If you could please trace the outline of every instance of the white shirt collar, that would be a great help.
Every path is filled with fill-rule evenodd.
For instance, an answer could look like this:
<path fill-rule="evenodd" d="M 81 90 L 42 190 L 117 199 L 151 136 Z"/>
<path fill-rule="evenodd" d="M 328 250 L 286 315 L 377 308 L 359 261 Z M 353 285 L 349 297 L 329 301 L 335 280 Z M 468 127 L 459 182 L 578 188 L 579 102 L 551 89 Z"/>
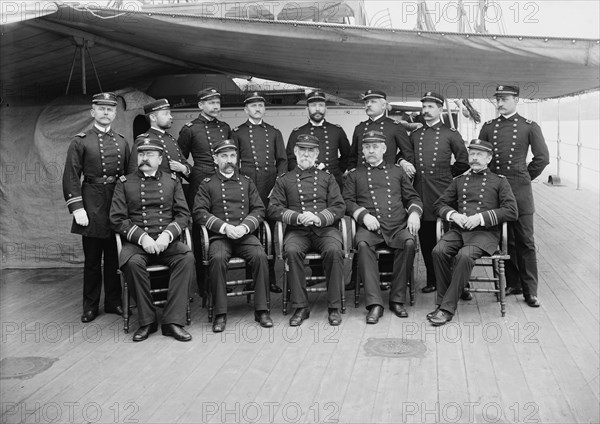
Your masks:
<path fill-rule="evenodd" d="M 513 112 L 512 114 L 508 115 L 501 115 L 503 116 L 507 119 L 508 119 L 512 117 L 516 114 L 517 114 L 517 111 Z"/>
<path fill-rule="evenodd" d="M 385 115 L 385 113 L 383 113 L 377 116 L 378 117 L 372 118 L 371 117 L 369 118 L 373 121 L 376 121 Z"/>
<path fill-rule="evenodd" d="M 219 171 L 224 177 L 228 179 L 232 177 L 233 176 L 235 172 L 232 172 L 228 174 L 224 173 L 220 171 Z"/>
<path fill-rule="evenodd" d="M 432 127 L 436 125 L 440 122 L 442 121 L 438 118 L 435 122 L 431 123 L 431 124 L 426 122 L 426 124 L 428 127 Z"/>
<path fill-rule="evenodd" d="M 110 132 L 110 126 L 106 128 L 106 129 L 99 126 L 95 123 L 94 125 L 96 129 L 97 129 L 101 132 L 103 133 L 107 133 Z"/>
<path fill-rule="evenodd" d="M 325 119 L 322 120 L 318 123 L 309 118 L 309 123 L 310 121 L 311 125 L 319 127 L 324 125 Z"/>
<path fill-rule="evenodd" d="M 249 121 L 251 125 L 261 125 L 263 121 L 261 118 L 259 122 L 255 122 L 252 118 L 248 118 L 248 122 Z"/>
<path fill-rule="evenodd" d="M 166 130 L 164 130 L 160 128 L 152 126 L 151 128 L 155 130 L 156 131 L 160 132 L 161 134 L 165 134 Z"/>

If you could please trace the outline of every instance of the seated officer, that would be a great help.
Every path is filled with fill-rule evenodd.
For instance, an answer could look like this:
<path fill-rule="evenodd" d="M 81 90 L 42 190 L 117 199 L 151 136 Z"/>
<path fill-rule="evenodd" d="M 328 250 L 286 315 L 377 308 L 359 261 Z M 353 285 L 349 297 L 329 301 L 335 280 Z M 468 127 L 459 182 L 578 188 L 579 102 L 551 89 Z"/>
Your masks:
<path fill-rule="evenodd" d="M 339 310 L 341 306 L 341 293 L 343 281 L 343 260 L 342 237 L 335 225 L 344 215 L 345 205 L 335 178 L 329 172 L 319 169 L 314 165 L 319 154 L 319 140 L 314 136 L 303 134 L 298 136 L 294 151 L 298 166 L 278 178 L 271 194 L 268 215 L 270 219 L 283 221 L 287 226 L 283 247 L 288 263 L 292 306 L 297 308 L 289 322 L 291 326 L 299 326 L 309 315 L 304 259 L 307 252 L 314 248 L 323 255 L 323 266 L 327 282 L 329 317 L 330 326 L 338 326 L 342 320 Z"/>
<path fill-rule="evenodd" d="M 265 210 L 258 191 L 253 181 L 245 175 L 240 175 L 236 167 L 238 161 L 235 140 L 227 139 L 215 143 L 213 156 L 218 169 L 216 174 L 203 180 L 195 199 L 193 217 L 195 223 L 207 227 L 210 237 L 208 274 L 210 278 L 210 287 L 216 315 L 213 325 L 213 332 L 223 332 L 226 326 L 227 300 L 226 282 L 227 264 L 233 253 L 243 259 L 251 266 L 255 289 L 255 320 L 263 327 L 272 327 L 273 323 L 270 317 L 267 306 L 268 274 L 268 263 L 266 253 L 259 239 L 253 234 L 259 227 L 264 218 Z"/>
<path fill-rule="evenodd" d="M 383 313 L 383 302 L 381 293 L 377 259 L 375 250 L 378 246 L 386 245 L 394 250 L 393 277 L 389 303 L 391 311 L 401 318 L 409 317 L 405 307 L 407 283 L 412 272 L 415 253 L 415 238 L 420 226 L 420 217 L 423 213 L 422 204 L 408 177 L 400 165 L 386 163 L 383 159 L 387 148 L 385 135 L 379 131 L 368 131 L 362 138 L 362 151 L 367 166 L 351 170 L 347 176 L 344 188 L 344 198 L 346 202 L 346 213 L 354 218 L 358 224 L 356 235 L 356 243 L 358 247 L 358 273 L 364 284 L 366 296 L 366 306 L 369 311 L 366 320 L 368 324 L 376 324 Z"/>
<path fill-rule="evenodd" d="M 185 323 L 189 289 L 191 282 L 195 280 L 195 266 L 193 254 L 185 244 L 179 241 L 179 237 L 189 223 L 190 215 L 181 184 L 175 173 L 168 174 L 158 170 L 163 157 L 163 148 L 160 140 L 147 138 L 137 146 L 138 171 L 125 177 L 121 177 L 116 186 L 110 213 L 110 220 L 113 230 L 119 233 L 124 240 L 119 262 L 128 280 L 132 283 L 136 295 L 140 326 L 133 336 L 133 341 L 138 342 L 147 339 L 150 334 L 157 331 L 157 318 L 150 291 L 151 285 L 146 267 L 150 262 L 170 266 L 170 274 L 168 295 L 162 318 L 162 334 L 180 341 L 189 341 L 193 337 L 182 327 Z"/>
<path fill-rule="evenodd" d="M 458 300 L 468 282 L 476 259 L 495 253 L 501 236 L 501 224 L 505 221 L 514 221 L 518 218 L 517 204 L 509 183 L 504 177 L 493 173 L 487 168 L 492 158 L 492 144 L 481 140 L 472 140 L 469 146 L 469 163 L 471 170 L 455 178 L 434 205 L 437 215 L 450 222 L 450 231 L 446 232 L 433 251 L 433 259 L 437 288 L 436 310 L 426 316 L 434 326 L 443 325 L 452 319 L 457 307 Z"/>

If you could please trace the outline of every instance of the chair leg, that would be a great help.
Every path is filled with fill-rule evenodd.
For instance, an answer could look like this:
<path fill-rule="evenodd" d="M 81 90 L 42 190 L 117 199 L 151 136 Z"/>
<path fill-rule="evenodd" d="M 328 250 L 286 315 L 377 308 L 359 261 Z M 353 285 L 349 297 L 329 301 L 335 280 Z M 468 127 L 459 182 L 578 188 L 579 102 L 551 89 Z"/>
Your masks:
<path fill-rule="evenodd" d="M 505 315 L 506 304 L 505 300 L 505 296 L 506 282 L 505 273 L 504 260 L 500 259 L 498 261 L 499 287 L 500 293 L 500 298 L 501 316 L 504 317 Z"/>
<path fill-rule="evenodd" d="M 357 258 L 358 256 L 357 252 L 354 256 L 352 265 L 353 267 L 352 274 L 352 278 L 355 284 L 354 285 L 354 302 L 355 308 L 358 308 L 359 304 L 360 288 L 360 281 L 358 275 L 358 262 Z"/>
<path fill-rule="evenodd" d="M 129 297 L 128 284 L 121 271 L 119 271 L 121 275 L 122 287 L 122 305 L 124 313 L 123 318 L 124 322 L 123 327 L 124 333 L 127 334 L 129 330 Z"/>
<path fill-rule="evenodd" d="M 341 288 L 341 313 L 344 314 L 346 313 L 346 304 L 345 289 L 345 285 L 346 284 L 342 283 Z"/>
<path fill-rule="evenodd" d="M 188 298 L 188 301 L 186 311 L 186 324 L 189 325 L 191 324 L 191 313 L 190 298 Z"/>
<path fill-rule="evenodd" d="M 416 270 L 416 266 L 415 268 L 413 264 L 413 268 L 409 274 L 408 281 L 409 296 L 410 302 L 410 304 L 412 307 L 415 303 L 415 292 Z"/>
<path fill-rule="evenodd" d="M 214 306 L 213 308 L 212 294 L 209 288 L 206 292 L 205 291 L 207 297 L 206 301 L 208 310 L 208 321 L 210 324 L 213 320 L 213 312 Z"/>
<path fill-rule="evenodd" d="M 284 262 L 284 269 L 282 286 L 282 311 L 283 315 L 287 315 L 288 309 L 288 301 L 289 297 L 288 290 L 288 285 L 287 278 L 288 268 L 287 259 L 285 259 Z"/>

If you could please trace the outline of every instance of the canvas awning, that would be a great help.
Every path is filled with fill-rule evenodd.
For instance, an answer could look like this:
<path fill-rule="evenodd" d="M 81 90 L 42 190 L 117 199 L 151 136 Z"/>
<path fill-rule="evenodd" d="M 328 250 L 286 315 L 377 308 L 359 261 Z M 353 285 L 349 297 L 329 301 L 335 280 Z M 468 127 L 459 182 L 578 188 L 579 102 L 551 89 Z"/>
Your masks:
<path fill-rule="evenodd" d="M 99 90 L 94 73 L 95 68 L 104 91 L 131 85 L 140 88 L 141 81 L 148 81 L 157 76 L 182 72 L 221 72 L 232 76 L 244 75 L 320 88 L 336 96 L 355 100 L 368 88 L 383 89 L 394 100 L 412 100 L 431 89 L 450 97 L 489 98 L 496 84 L 518 84 L 525 98 L 551 98 L 600 88 L 600 45 L 598 40 L 525 37 L 423 32 L 330 24 L 180 15 L 163 13 L 127 12 L 116 9 L 73 7 L 62 5 L 55 12 L 36 19 L 1 25 L 1 59 L 2 98 L 24 95 L 49 98 L 64 93 L 72 63 L 76 63 L 71 90 L 81 92 L 81 54 L 74 56 L 76 44 L 85 42 L 89 52 L 86 56 L 86 82 L 90 93 Z"/>

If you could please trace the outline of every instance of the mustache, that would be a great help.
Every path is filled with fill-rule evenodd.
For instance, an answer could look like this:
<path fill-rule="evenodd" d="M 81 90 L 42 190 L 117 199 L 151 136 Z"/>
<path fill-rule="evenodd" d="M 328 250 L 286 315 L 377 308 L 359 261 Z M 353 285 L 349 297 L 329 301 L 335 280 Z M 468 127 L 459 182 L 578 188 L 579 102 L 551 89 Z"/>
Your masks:
<path fill-rule="evenodd" d="M 140 167 L 144 165 L 149 166 L 150 166 L 150 163 L 149 162 L 144 160 L 145 161 L 143 161 L 137 166 Z"/>

